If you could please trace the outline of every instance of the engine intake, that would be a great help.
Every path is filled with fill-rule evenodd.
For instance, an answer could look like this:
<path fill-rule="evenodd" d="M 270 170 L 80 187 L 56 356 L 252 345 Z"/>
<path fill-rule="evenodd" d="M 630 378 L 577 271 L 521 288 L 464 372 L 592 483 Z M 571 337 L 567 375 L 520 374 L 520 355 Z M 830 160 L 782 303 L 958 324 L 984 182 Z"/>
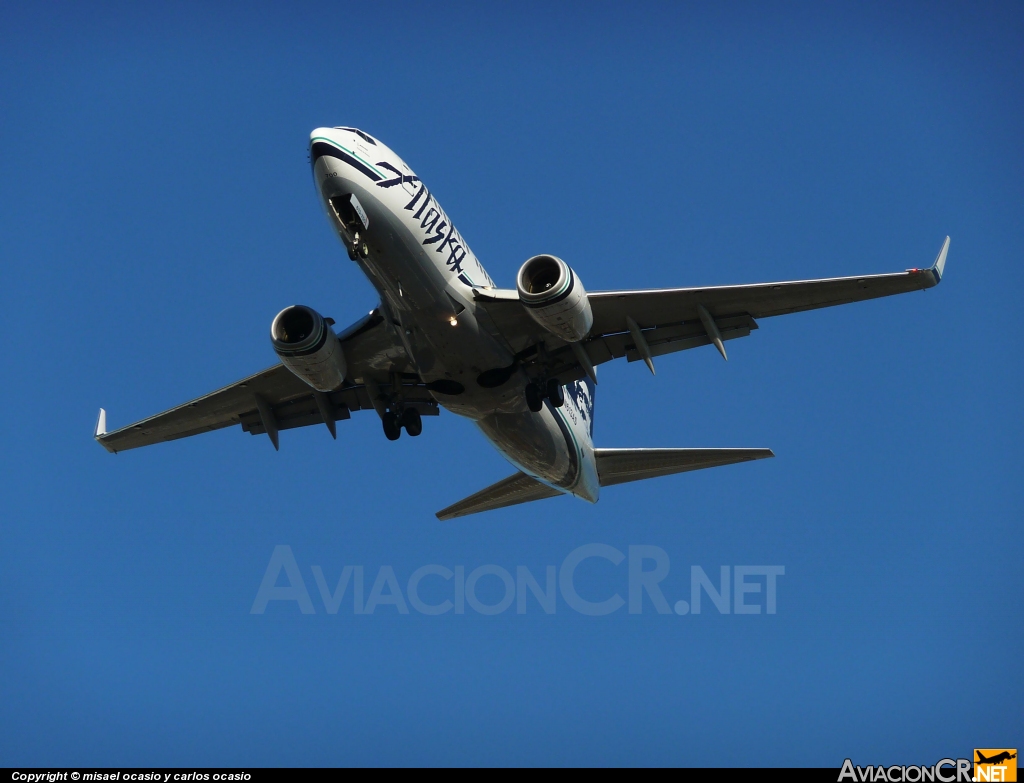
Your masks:
<path fill-rule="evenodd" d="M 274 319 L 271 326 L 271 340 L 275 351 L 283 363 L 290 371 L 317 391 L 326 392 L 337 390 L 344 383 L 347 367 L 342 347 L 328 320 L 309 307 L 295 305 L 284 309 Z"/>
<path fill-rule="evenodd" d="M 526 261 L 520 269 L 517 278 L 517 288 L 520 300 L 532 318 L 548 331 L 568 342 L 579 342 L 587 336 L 593 324 L 593 316 L 586 292 L 581 282 L 569 266 L 559 258 L 549 255 L 538 255 Z"/>

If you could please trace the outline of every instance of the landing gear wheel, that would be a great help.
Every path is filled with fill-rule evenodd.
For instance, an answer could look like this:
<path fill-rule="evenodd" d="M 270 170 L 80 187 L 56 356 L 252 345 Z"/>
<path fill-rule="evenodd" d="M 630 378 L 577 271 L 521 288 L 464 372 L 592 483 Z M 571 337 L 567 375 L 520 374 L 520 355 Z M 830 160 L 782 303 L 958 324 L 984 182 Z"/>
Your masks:
<path fill-rule="evenodd" d="M 395 441 L 399 439 L 401 435 L 401 424 L 397 416 L 393 412 L 388 412 L 383 415 L 382 421 L 384 432 L 388 440 Z"/>
<path fill-rule="evenodd" d="M 413 437 L 419 436 L 422 432 L 422 419 L 419 411 L 413 408 L 408 408 L 402 413 L 401 425 L 404 426 L 408 434 Z"/>
<path fill-rule="evenodd" d="M 369 254 L 369 250 L 368 246 L 364 241 L 359 245 L 358 252 L 359 256 L 363 258 L 368 258 Z"/>
<path fill-rule="evenodd" d="M 547 384 L 547 396 L 553 407 L 558 408 L 562 407 L 565 399 L 564 394 L 564 390 L 562 386 L 556 378 L 551 378 Z"/>
<path fill-rule="evenodd" d="M 536 413 L 542 409 L 543 405 L 543 396 L 540 388 L 538 384 L 531 382 L 526 386 L 525 393 L 526 400 L 529 410 Z"/>

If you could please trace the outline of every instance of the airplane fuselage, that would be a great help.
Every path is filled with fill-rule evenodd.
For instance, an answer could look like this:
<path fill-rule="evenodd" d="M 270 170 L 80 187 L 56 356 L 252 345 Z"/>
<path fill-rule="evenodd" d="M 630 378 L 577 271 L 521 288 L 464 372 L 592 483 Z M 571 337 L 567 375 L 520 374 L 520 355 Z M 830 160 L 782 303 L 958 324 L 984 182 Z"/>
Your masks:
<path fill-rule="evenodd" d="M 512 369 L 506 382 L 488 389 L 477 383 L 482 372 L 515 366 L 515 355 L 494 328 L 489 329 L 485 312 L 475 306 L 473 289 L 494 289 L 494 283 L 429 189 L 397 155 L 379 141 L 355 129 L 320 128 L 311 133 L 310 157 L 316 189 L 330 221 L 355 261 L 381 297 L 381 312 L 413 365 L 407 369 L 420 377 L 443 408 L 472 420 L 503 455 L 524 472 L 556 488 L 595 503 L 598 498 L 599 486 L 592 439 L 593 389 L 587 380 L 568 385 L 563 406 L 555 409 L 547 400 L 539 413 L 529 411 L 523 392 L 529 380 L 523 368 Z M 381 378 L 353 378 L 357 382 L 382 382 L 393 367 L 380 367 Z M 352 194 L 358 201 L 357 213 L 346 213 Z"/>
<path fill-rule="evenodd" d="M 310 161 L 317 194 L 342 245 L 379 294 L 379 306 L 337 334 L 332 320 L 304 304 L 284 307 L 270 323 L 270 342 L 280 362 L 229 385 L 135 423 L 108 432 L 105 409 L 100 409 L 93 437 L 111 454 L 236 425 L 253 435 L 266 435 L 276 451 L 282 430 L 323 424 L 337 438 L 336 422 L 350 418 L 350 411 L 375 410 L 388 441 L 423 433 L 423 416 L 437 415 L 439 406 L 470 420 L 519 471 L 435 513 L 443 521 L 568 493 L 595 503 L 602 487 L 774 457 L 767 448 L 595 448 L 593 442 L 594 394 L 598 365 L 612 360 L 641 361 L 653 374 L 655 357 L 711 345 L 727 360 L 725 341 L 750 335 L 758 319 L 933 288 L 941 281 L 951 240 L 947 235 L 931 267 L 880 274 L 735 285 L 588 292 L 571 266 L 551 254 L 536 254 L 520 265 L 514 289 L 498 289 L 430 190 L 394 152 L 358 128 L 318 128 L 310 135 Z"/>

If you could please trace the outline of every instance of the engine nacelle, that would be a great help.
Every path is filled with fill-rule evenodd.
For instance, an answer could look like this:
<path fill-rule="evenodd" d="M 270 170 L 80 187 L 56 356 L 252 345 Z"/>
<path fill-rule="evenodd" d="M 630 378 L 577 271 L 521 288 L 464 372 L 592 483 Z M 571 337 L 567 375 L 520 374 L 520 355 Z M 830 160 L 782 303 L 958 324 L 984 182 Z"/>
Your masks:
<path fill-rule="evenodd" d="M 308 307 L 295 305 L 282 310 L 273 320 L 271 328 L 271 339 L 275 351 L 289 370 L 317 391 L 328 392 L 336 390 L 342 386 L 346 375 L 347 367 L 342 347 L 330 324 L 320 314 Z"/>
<path fill-rule="evenodd" d="M 559 258 L 549 255 L 538 255 L 526 261 L 518 272 L 516 283 L 520 300 L 534 320 L 551 333 L 569 342 L 579 342 L 587 336 L 593 324 L 593 315 L 585 289 L 570 267 Z"/>

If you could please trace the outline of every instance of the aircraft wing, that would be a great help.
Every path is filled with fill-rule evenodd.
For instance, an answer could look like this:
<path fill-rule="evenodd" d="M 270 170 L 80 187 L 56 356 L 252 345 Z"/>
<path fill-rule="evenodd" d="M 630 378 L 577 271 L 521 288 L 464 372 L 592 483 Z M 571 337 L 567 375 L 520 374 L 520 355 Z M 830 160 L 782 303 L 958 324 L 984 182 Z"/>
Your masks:
<path fill-rule="evenodd" d="M 115 431 L 106 432 L 106 412 L 101 410 L 95 434 L 96 439 L 111 453 L 177 439 L 235 425 L 254 435 L 267 433 L 277 449 L 279 430 L 323 423 L 335 435 L 335 421 L 350 418 L 350 412 L 375 408 L 364 383 L 348 383 L 339 390 L 328 394 L 317 393 L 280 363 L 253 375 L 186 403 Z M 422 415 L 438 415 L 438 406 L 417 376 L 401 375 L 408 363 L 404 350 L 390 335 L 380 314 L 374 311 L 339 335 L 352 377 L 379 375 L 386 378 L 393 371 L 399 373 L 406 404 L 418 409 Z M 390 392 L 389 382 L 378 385 Z"/>
<path fill-rule="evenodd" d="M 583 377 L 585 373 L 578 348 L 582 347 L 592 366 L 624 356 L 628 361 L 647 360 L 653 371 L 651 358 L 713 343 L 725 357 L 724 341 L 749 335 L 758 326 L 757 319 L 931 288 L 940 282 L 950 242 L 947 236 L 933 265 L 926 269 L 912 269 L 896 273 L 731 286 L 593 292 L 588 294 L 594 321 L 589 337 L 575 349 L 541 330 L 529 317 L 513 292 L 475 292 L 496 326 L 523 361 L 529 361 L 536 356 L 535 342 L 544 339 L 549 351 L 549 373 L 567 382 Z M 523 335 L 516 343 L 516 333 Z"/>

